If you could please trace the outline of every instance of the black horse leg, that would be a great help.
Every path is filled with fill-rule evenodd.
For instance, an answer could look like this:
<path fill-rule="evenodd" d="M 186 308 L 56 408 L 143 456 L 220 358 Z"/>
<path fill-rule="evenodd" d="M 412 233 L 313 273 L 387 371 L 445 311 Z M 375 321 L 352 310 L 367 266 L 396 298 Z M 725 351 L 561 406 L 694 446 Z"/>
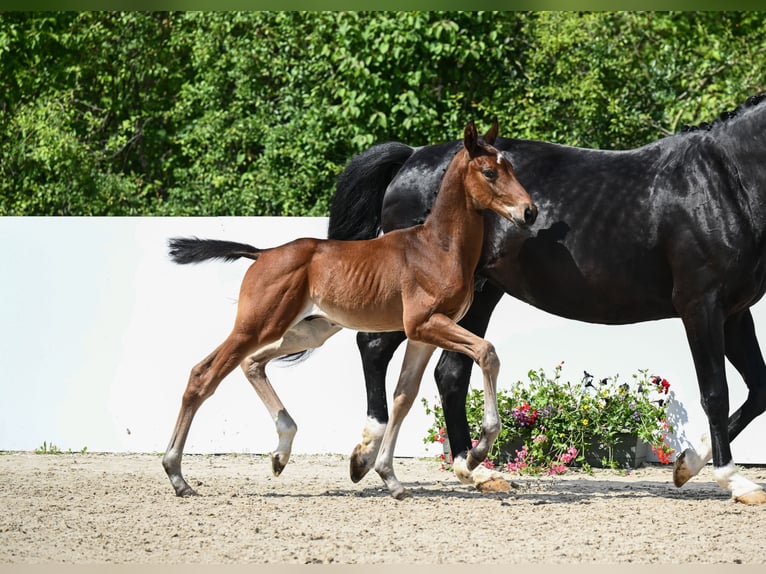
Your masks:
<path fill-rule="evenodd" d="M 388 413 L 386 393 L 386 378 L 387 368 L 397 348 L 406 338 L 403 332 L 372 333 L 358 332 L 357 343 L 361 356 L 367 396 L 367 422 L 364 429 L 362 442 L 356 445 L 351 455 L 350 464 L 350 475 L 353 482 L 359 482 L 374 465 L 388 420 Z"/>
<path fill-rule="evenodd" d="M 725 329 L 722 310 L 717 305 L 711 304 L 707 306 L 696 303 L 693 310 L 688 309 L 682 316 L 693 358 L 701 395 L 701 403 L 709 421 L 714 477 L 721 487 L 730 491 L 735 500 L 747 503 L 763 503 L 766 499 L 766 493 L 757 485 L 743 477 L 737 470 L 732 461 L 729 433 L 729 407 L 728 390 L 724 364 L 725 332 L 734 328 Z M 689 479 L 691 467 L 699 466 L 700 458 L 691 448 L 678 457 L 674 470 L 674 482 L 678 487 Z"/>
<path fill-rule="evenodd" d="M 728 431 L 730 440 L 734 440 L 749 423 L 766 410 L 766 367 L 756 335 L 752 315 L 748 308 L 740 313 L 728 318 L 725 324 L 725 350 L 726 356 L 742 377 L 748 388 L 748 397 L 742 405 L 729 419 Z"/>
<path fill-rule="evenodd" d="M 467 452 L 472 447 L 469 427 L 466 412 L 466 400 L 473 364 L 472 360 L 464 354 L 444 351 L 440 357 L 435 370 L 436 383 L 440 394 L 448 438 L 453 458 L 453 466 L 461 481 L 479 486 L 487 480 L 488 476 L 475 476 L 466 467 Z M 486 332 L 491 315 L 504 292 L 493 285 L 486 282 L 480 291 L 476 292 L 472 306 L 459 324 L 482 338 Z"/>

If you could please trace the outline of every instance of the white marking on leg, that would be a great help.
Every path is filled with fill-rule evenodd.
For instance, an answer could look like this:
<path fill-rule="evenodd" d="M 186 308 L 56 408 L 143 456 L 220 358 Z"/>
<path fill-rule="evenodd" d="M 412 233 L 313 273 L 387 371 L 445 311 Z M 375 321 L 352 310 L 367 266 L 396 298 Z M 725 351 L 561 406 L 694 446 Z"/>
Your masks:
<path fill-rule="evenodd" d="M 689 475 L 689 477 L 696 476 L 712 458 L 712 448 L 709 434 L 706 434 L 701 437 L 701 444 L 699 452 L 693 448 L 689 448 L 685 452 L 684 464 Z"/>
<path fill-rule="evenodd" d="M 453 459 L 453 468 L 456 476 L 460 482 L 465 484 L 472 485 L 474 484 L 472 473 L 472 471 L 468 469 L 467 462 L 464 457 L 461 456 Z"/>
<path fill-rule="evenodd" d="M 732 497 L 739 497 L 755 491 L 761 490 L 760 486 L 745 478 L 737 469 L 732 461 L 729 464 L 723 467 L 714 468 L 713 473 L 714 478 L 723 489 L 731 491 Z"/>
<path fill-rule="evenodd" d="M 275 422 L 276 429 L 278 436 L 278 445 L 275 454 L 279 455 L 281 460 L 286 464 L 290 457 L 293 441 L 297 431 L 297 426 L 286 410 L 281 410 Z"/>
<path fill-rule="evenodd" d="M 360 444 L 361 452 L 374 455 L 378 452 L 383 437 L 386 429 L 387 424 L 378 421 L 371 417 L 367 417 L 365 425 L 362 434 L 363 436 Z"/>
<path fill-rule="evenodd" d="M 466 458 L 459 457 L 453 461 L 453 468 L 457 478 L 461 482 L 475 487 L 482 492 L 507 492 L 510 488 L 505 478 L 498 472 L 488 468 L 481 464 L 472 470 L 468 470 Z M 486 487 L 491 484 L 491 488 Z"/>

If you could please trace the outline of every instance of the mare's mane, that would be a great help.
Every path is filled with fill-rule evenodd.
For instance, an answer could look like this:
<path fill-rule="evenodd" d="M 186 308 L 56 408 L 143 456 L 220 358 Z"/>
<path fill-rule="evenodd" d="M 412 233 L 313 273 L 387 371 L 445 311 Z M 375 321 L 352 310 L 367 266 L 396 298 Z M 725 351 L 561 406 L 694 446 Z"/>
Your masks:
<path fill-rule="evenodd" d="M 761 93 L 751 96 L 742 104 L 738 105 L 734 110 L 723 112 L 711 122 L 703 122 L 695 126 L 684 124 L 679 131 L 682 133 L 700 131 L 708 131 L 717 125 L 728 121 L 740 115 L 745 110 L 755 106 L 766 99 L 766 91 Z"/>

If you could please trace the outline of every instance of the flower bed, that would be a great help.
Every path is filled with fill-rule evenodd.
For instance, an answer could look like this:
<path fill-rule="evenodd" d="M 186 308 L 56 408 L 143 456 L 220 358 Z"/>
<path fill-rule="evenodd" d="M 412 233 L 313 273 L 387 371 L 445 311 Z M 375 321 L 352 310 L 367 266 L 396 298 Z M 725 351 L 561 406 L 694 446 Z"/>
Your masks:
<path fill-rule="evenodd" d="M 634 374 L 630 383 L 619 382 L 618 376 L 598 379 L 586 372 L 577 384 L 561 380 L 563 363 L 556 366 L 552 377 L 548 377 L 542 369 L 529 371 L 527 381 L 518 381 L 507 389 L 498 389 L 498 403 L 503 429 L 483 464 L 491 468 L 501 468 L 518 474 L 562 474 L 569 466 L 579 466 L 589 471 L 590 467 L 627 468 L 639 466 L 645 458 L 647 445 L 662 463 L 670 463 L 674 452 L 667 442 L 667 437 L 673 430 L 667 419 L 668 402 L 671 398 L 670 385 L 665 378 L 649 375 L 645 369 Z M 467 413 L 472 436 L 480 435 L 483 406 L 483 391 L 470 390 L 467 400 Z M 435 417 L 424 442 L 447 442 L 443 412 L 440 405 L 431 406 L 423 399 L 427 414 Z M 448 448 L 445 463 L 449 463 Z"/>

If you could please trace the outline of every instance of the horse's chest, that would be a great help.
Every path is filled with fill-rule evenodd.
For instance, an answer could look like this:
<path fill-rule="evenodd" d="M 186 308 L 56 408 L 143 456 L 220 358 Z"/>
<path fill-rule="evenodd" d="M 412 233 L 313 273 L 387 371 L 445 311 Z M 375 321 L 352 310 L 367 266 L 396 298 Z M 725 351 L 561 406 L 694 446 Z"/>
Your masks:
<path fill-rule="evenodd" d="M 448 316 L 453 320 L 458 321 L 463 318 L 472 304 L 474 292 L 472 282 L 460 282 L 460 284 L 446 285 L 444 290 L 437 294 L 435 305 L 438 312 Z"/>

